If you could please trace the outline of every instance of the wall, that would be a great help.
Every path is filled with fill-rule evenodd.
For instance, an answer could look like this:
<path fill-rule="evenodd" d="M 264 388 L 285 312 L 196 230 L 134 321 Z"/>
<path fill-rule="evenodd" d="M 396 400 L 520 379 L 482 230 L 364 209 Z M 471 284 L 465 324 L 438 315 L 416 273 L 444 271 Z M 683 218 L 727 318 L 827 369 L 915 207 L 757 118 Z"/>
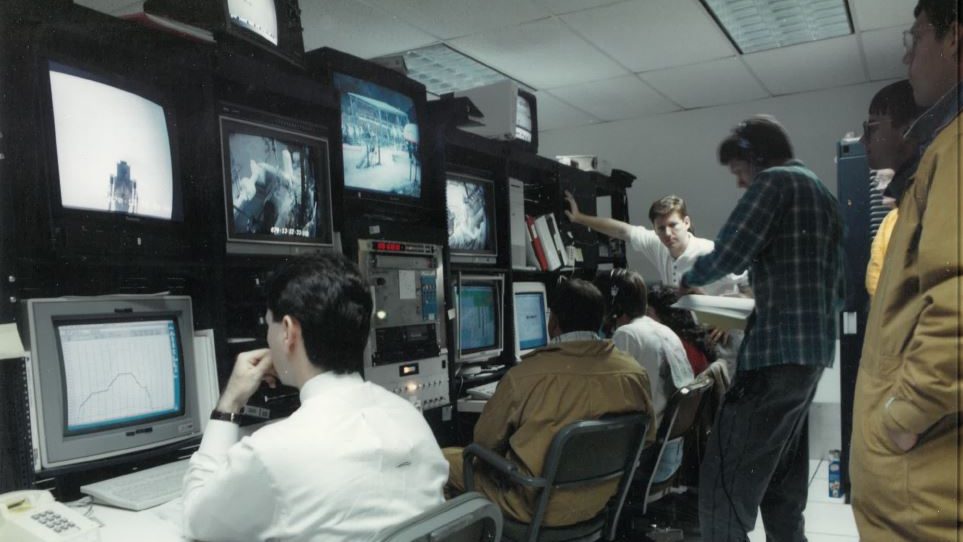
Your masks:
<path fill-rule="evenodd" d="M 892 81 L 883 81 L 738 104 L 701 109 L 643 118 L 540 133 L 540 154 L 551 157 L 564 154 L 594 154 L 606 160 L 615 168 L 626 170 L 638 177 L 629 193 L 629 210 L 633 223 L 650 225 L 647 216 L 651 201 L 674 192 L 685 199 L 697 234 L 712 239 L 724 223 L 741 194 L 728 170 L 717 163 L 716 154 L 718 144 L 741 120 L 755 113 L 772 114 L 785 126 L 794 145 L 796 156 L 813 169 L 834 193 L 836 188 L 835 154 L 837 141 L 848 131 L 859 133 L 873 93 Z M 640 254 L 629 252 L 629 266 L 641 272 L 646 279 L 657 279 L 658 273 Z"/>

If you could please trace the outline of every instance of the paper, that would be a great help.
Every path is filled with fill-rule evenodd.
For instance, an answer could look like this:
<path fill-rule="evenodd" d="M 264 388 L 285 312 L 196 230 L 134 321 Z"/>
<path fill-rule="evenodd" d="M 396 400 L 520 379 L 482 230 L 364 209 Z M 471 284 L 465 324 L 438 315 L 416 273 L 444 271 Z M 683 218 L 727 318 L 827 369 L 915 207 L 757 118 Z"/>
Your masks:
<path fill-rule="evenodd" d="M 195 363 L 198 401 L 200 412 L 207 412 L 214 409 L 219 398 L 220 391 L 217 372 L 216 355 L 214 345 L 214 334 L 213 329 L 195 330 L 194 337 Z M 203 415 L 200 420 L 202 431 L 206 428 L 208 417 Z"/>
<path fill-rule="evenodd" d="M 0 360 L 7 359 L 18 359 L 24 357 L 25 353 L 18 329 L 15 323 L 9 323 L 0 325 Z"/>
<path fill-rule="evenodd" d="M 411 270 L 399 270 L 399 296 L 401 300 L 410 299 L 416 299 L 416 272 Z"/>
<path fill-rule="evenodd" d="M 672 307 L 692 311 L 698 323 L 726 331 L 734 329 L 745 329 L 746 321 L 755 308 L 754 300 L 750 298 L 698 295 L 688 295 L 680 298 Z"/>

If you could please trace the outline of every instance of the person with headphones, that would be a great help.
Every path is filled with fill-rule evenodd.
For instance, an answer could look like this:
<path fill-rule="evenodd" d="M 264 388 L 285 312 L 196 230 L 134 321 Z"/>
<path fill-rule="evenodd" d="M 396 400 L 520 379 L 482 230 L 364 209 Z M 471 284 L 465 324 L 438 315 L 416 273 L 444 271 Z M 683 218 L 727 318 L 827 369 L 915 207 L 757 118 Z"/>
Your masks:
<path fill-rule="evenodd" d="M 714 251 L 699 258 L 681 280 L 680 288 L 697 287 L 749 266 L 756 301 L 737 360 L 738 371 L 717 417 L 701 467 L 699 492 L 701 533 L 704 541 L 746 540 L 760 508 L 768 540 L 805 540 L 803 512 L 807 501 L 809 462 L 805 420 L 822 372 L 834 363 L 837 313 L 842 307 L 842 283 L 843 224 L 836 199 L 810 168 L 794 158 L 792 146 L 784 128 L 771 116 L 755 116 L 740 124 L 719 146 L 719 161 L 736 176 L 738 186 L 746 190 L 717 237 Z"/>
<path fill-rule="evenodd" d="M 647 305 L 647 289 L 643 278 L 636 272 L 617 268 L 610 271 L 603 271 L 596 277 L 595 284 L 606 297 L 608 326 L 614 330 L 612 341 L 618 349 L 632 356 L 635 360 L 648 373 L 653 409 L 653 422 L 656 428 L 661 424 L 664 411 L 669 399 L 675 391 L 692 382 L 695 378 L 681 339 L 669 328 L 646 315 Z M 668 478 L 682 464 L 683 440 L 679 438 L 668 444 L 664 454 L 664 459 L 660 461 L 654 481 L 659 482 Z"/>

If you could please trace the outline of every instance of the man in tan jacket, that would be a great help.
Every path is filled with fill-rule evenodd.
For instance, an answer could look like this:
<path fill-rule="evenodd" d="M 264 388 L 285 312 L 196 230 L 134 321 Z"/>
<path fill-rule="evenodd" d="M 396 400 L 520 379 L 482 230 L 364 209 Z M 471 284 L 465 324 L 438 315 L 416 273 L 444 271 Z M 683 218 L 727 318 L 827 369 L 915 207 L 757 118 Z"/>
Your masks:
<path fill-rule="evenodd" d="M 554 343 L 527 356 L 521 364 L 508 371 L 487 403 L 475 427 L 474 441 L 500 454 L 519 466 L 524 475 L 541 475 L 549 446 L 556 433 L 570 423 L 581 420 L 596 419 L 608 414 L 636 412 L 652 413 L 649 380 L 645 372 L 633 358 L 615 348 L 611 341 L 600 339 L 597 333 L 603 322 L 605 308 L 603 296 L 592 283 L 574 278 L 558 286 L 551 304 L 549 328 Z M 566 526 L 590 519 L 599 513 L 617 489 L 618 479 L 601 485 L 555 492 L 546 511 L 545 526 Z M 475 488 L 501 507 L 504 513 L 517 521 L 530 522 L 533 514 L 534 497 L 532 493 L 491 477 L 483 471 L 476 471 Z M 450 466 L 448 489 L 456 493 L 464 490 L 462 448 L 443 449 Z M 650 440 L 654 435 L 654 424 L 649 431 Z"/>
<path fill-rule="evenodd" d="M 906 36 L 909 77 L 917 104 L 929 108 L 907 133 L 925 148 L 918 169 L 902 200 L 869 317 L 854 402 L 851 469 L 853 507 L 862 540 L 960 540 L 963 511 L 960 496 L 963 479 L 961 464 L 961 316 L 963 232 L 961 225 L 961 113 L 962 103 L 960 44 L 963 34 L 957 0 L 920 0 L 914 12 L 915 23 Z"/>

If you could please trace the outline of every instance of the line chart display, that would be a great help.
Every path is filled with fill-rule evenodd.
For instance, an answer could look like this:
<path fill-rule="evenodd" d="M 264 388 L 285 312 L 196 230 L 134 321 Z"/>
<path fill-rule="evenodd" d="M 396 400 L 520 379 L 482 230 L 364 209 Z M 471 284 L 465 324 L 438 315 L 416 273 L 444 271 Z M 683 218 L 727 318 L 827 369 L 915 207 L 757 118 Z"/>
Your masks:
<path fill-rule="evenodd" d="M 74 323 L 57 326 L 66 391 L 66 432 L 74 432 L 126 424 L 177 413 L 182 410 L 181 357 L 176 322 L 172 319 L 156 320 L 118 321 L 91 323 Z"/>

